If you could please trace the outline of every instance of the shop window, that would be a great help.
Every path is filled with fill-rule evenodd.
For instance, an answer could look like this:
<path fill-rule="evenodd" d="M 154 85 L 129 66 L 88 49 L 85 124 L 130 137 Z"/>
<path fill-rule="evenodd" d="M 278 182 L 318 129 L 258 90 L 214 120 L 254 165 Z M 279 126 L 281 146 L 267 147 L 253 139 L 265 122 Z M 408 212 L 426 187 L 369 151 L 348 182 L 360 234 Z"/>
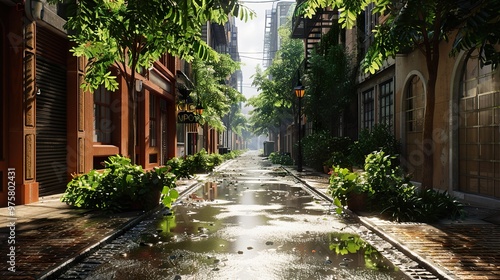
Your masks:
<path fill-rule="evenodd" d="M 93 141 L 99 143 L 106 144 L 110 144 L 112 140 L 112 132 L 114 129 L 111 113 L 111 92 L 105 89 L 105 88 L 102 84 L 94 93 L 94 134 Z"/>

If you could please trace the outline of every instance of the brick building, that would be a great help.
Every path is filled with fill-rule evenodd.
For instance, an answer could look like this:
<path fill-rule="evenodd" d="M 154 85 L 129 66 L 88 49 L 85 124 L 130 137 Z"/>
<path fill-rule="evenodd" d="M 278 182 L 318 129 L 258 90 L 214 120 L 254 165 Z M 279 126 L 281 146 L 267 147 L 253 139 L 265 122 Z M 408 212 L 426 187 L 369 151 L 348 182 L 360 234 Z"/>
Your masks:
<path fill-rule="evenodd" d="M 100 168 L 102 161 L 110 155 L 119 154 L 128 156 L 128 105 L 127 90 L 123 77 L 116 71 L 120 88 L 112 93 L 100 88 L 94 93 L 84 91 L 80 88 L 85 62 L 83 58 L 76 58 L 69 52 L 70 44 L 63 26 L 65 20 L 58 14 L 63 14 L 64 6 L 53 6 L 41 1 L 0 0 L 0 146 L 0 207 L 7 206 L 8 186 L 15 182 L 15 205 L 36 202 L 40 197 L 63 192 L 72 174 L 83 174 L 94 168 Z M 137 74 L 138 85 L 135 89 L 138 95 L 138 125 L 136 151 L 137 163 L 146 168 L 162 165 L 166 160 L 176 155 L 176 70 L 189 68 L 183 62 L 169 55 L 164 55 L 153 67 Z M 8 170 L 15 170 L 15 179 L 6 175 Z"/>

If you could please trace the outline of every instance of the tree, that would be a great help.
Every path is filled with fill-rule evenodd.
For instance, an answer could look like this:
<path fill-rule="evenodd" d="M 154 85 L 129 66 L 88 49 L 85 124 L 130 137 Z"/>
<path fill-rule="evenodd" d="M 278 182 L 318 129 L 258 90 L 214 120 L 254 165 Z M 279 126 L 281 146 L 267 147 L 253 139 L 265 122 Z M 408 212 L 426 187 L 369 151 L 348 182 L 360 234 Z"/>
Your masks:
<path fill-rule="evenodd" d="M 390 0 L 306 0 L 299 8 L 300 13 L 307 17 L 311 17 L 317 9 L 329 7 L 338 8 L 340 12 L 339 22 L 345 27 L 349 28 L 354 26 L 357 15 L 364 11 L 369 4 L 373 4 L 372 13 L 388 14 L 388 18 L 372 31 L 375 35 L 375 41 L 370 47 L 361 66 L 368 72 L 375 73 L 380 67 L 384 60 L 397 54 L 417 50 L 424 54 L 428 73 L 423 135 L 423 146 L 424 151 L 422 188 L 430 190 L 433 186 L 434 154 L 433 127 L 436 93 L 436 84 L 440 55 L 439 45 L 451 35 L 457 33 L 452 54 L 464 50 L 480 48 L 482 62 L 497 65 L 500 58 L 499 49 L 494 47 L 500 43 L 499 13 L 500 7 L 500 0 L 411 0 L 394 2 Z"/>
<path fill-rule="evenodd" d="M 232 60 L 229 54 L 217 54 L 217 60 L 203 60 L 196 57 L 193 61 L 193 65 L 194 89 L 193 94 L 194 98 L 199 100 L 205 109 L 201 120 L 201 124 L 207 123 L 212 127 L 221 130 L 225 129 L 223 122 L 222 117 L 229 113 L 232 105 L 245 101 L 244 95 L 230 85 L 226 83 L 226 79 L 232 75 L 236 70 L 240 69 L 240 63 Z"/>
<path fill-rule="evenodd" d="M 307 102 L 304 107 L 309 120 L 313 123 L 313 130 L 318 131 L 328 130 L 334 136 L 338 126 L 338 119 L 356 95 L 355 78 L 356 73 L 352 56 L 348 54 L 344 46 L 338 43 L 338 31 L 333 28 L 323 36 L 318 48 L 312 53 L 311 57 L 309 70 L 307 75 L 308 97 Z"/>
<path fill-rule="evenodd" d="M 171 0 L 167 1 L 155 0 L 80 0 L 75 3 L 66 23 L 66 27 L 72 35 L 68 37 L 76 44 L 72 51 L 77 56 L 84 56 L 88 61 L 85 74 L 85 82 L 82 86 L 87 90 L 94 91 L 99 85 L 104 84 L 106 88 L 113 91 L 119 87 L 115 76 L 111 76 L 111 67 L 115 65 L 120 71 L 121 75 L 125 78 L 128 91 L 129 115 L 129 126 L 128 153 L 133 163 L 135 162 L 136 124 L 136 112 L 137 102 L 134 88 L 136 73 L 144 68 L 148 68 L 166 52 L 190 61 L 196 56 L 206 59 L 216 59 L 215 51 L 201 40 L 201 27 L 208 21 L 223 23 L 227 21 L 229 14 L 237 15 L 245 20 L 249 17 L 253 17 L 254 13 L 242 6 L 236 1 L 212 0 Z"/>
<path fill-rule="evenodd" d="M 271 65 L 263 72 L 260 68 L 256 69 L 256 73 L 253 77 L 253 85 L 257 87 L 260 92 L 257 96 L 251 98 L 248 103 L 255 108 L 251 111 L 250 123 L 251 121 L 254 133 L 258 135 L 267 132 L 278 132 L 283 124 L 287 123 L 295 114 L 295 109 L 294 105 L 295 97 L 293 90 L 297 83 L 296 76 L 304 56 L 303 45 L 300 40 L 290 38 L 290 24 L 288 24 L 279 29 L 279 33 L 281 41 L 281 46 L 277 53 Z"/>

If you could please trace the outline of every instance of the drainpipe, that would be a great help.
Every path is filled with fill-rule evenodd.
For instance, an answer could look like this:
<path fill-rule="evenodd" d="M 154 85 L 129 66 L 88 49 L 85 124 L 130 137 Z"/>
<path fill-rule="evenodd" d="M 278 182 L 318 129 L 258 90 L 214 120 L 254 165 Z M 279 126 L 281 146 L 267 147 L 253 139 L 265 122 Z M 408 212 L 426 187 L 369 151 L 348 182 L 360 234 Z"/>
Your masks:
<path fill-rule="evenodd" d="M 32 22 L 34 21 L 50 28 L 55 31 L 57 31 L 62 35 L 66 36 L 66 32 L 64 28 L 66 21 L 57 14 L 57 8 L 54 6 L 49 4 L 44 0 L 24 0 L 25 13 L 28 20 Z"/>
<path fill-rule="evenodd" d="M 25 6 L 25 13 L 27 18 L 31 21 L 43 20 L 45 11 L 44 5 L 45 4 L 40 1 L 42 0 L 26 0 L 24 4 Z"/>

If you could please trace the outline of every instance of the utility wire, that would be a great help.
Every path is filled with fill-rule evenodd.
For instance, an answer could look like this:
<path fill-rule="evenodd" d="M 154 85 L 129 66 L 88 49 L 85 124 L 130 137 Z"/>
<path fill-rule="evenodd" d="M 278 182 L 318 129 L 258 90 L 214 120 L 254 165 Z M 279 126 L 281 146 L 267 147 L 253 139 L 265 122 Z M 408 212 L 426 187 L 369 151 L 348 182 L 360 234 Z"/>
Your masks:
<path fill-rule="evenodd" d="M 246 56 L 241 56 L 240 54 L 240 58 L 244 58 L 258 60 L 264 61 L 267 60 L 265 61 L 269 60 L 273 60 L 271 59 L 258 58 L 254 57 Z"/>
<path fill-rule="evenodd" d="M 283 0 L 261 0 L 259 1 L 239 1 L 239 3 L 254 4 L 269 3 L 280 2 Z M 290 1 L 284 1 L 287 2 L 292 2 Z"/>

